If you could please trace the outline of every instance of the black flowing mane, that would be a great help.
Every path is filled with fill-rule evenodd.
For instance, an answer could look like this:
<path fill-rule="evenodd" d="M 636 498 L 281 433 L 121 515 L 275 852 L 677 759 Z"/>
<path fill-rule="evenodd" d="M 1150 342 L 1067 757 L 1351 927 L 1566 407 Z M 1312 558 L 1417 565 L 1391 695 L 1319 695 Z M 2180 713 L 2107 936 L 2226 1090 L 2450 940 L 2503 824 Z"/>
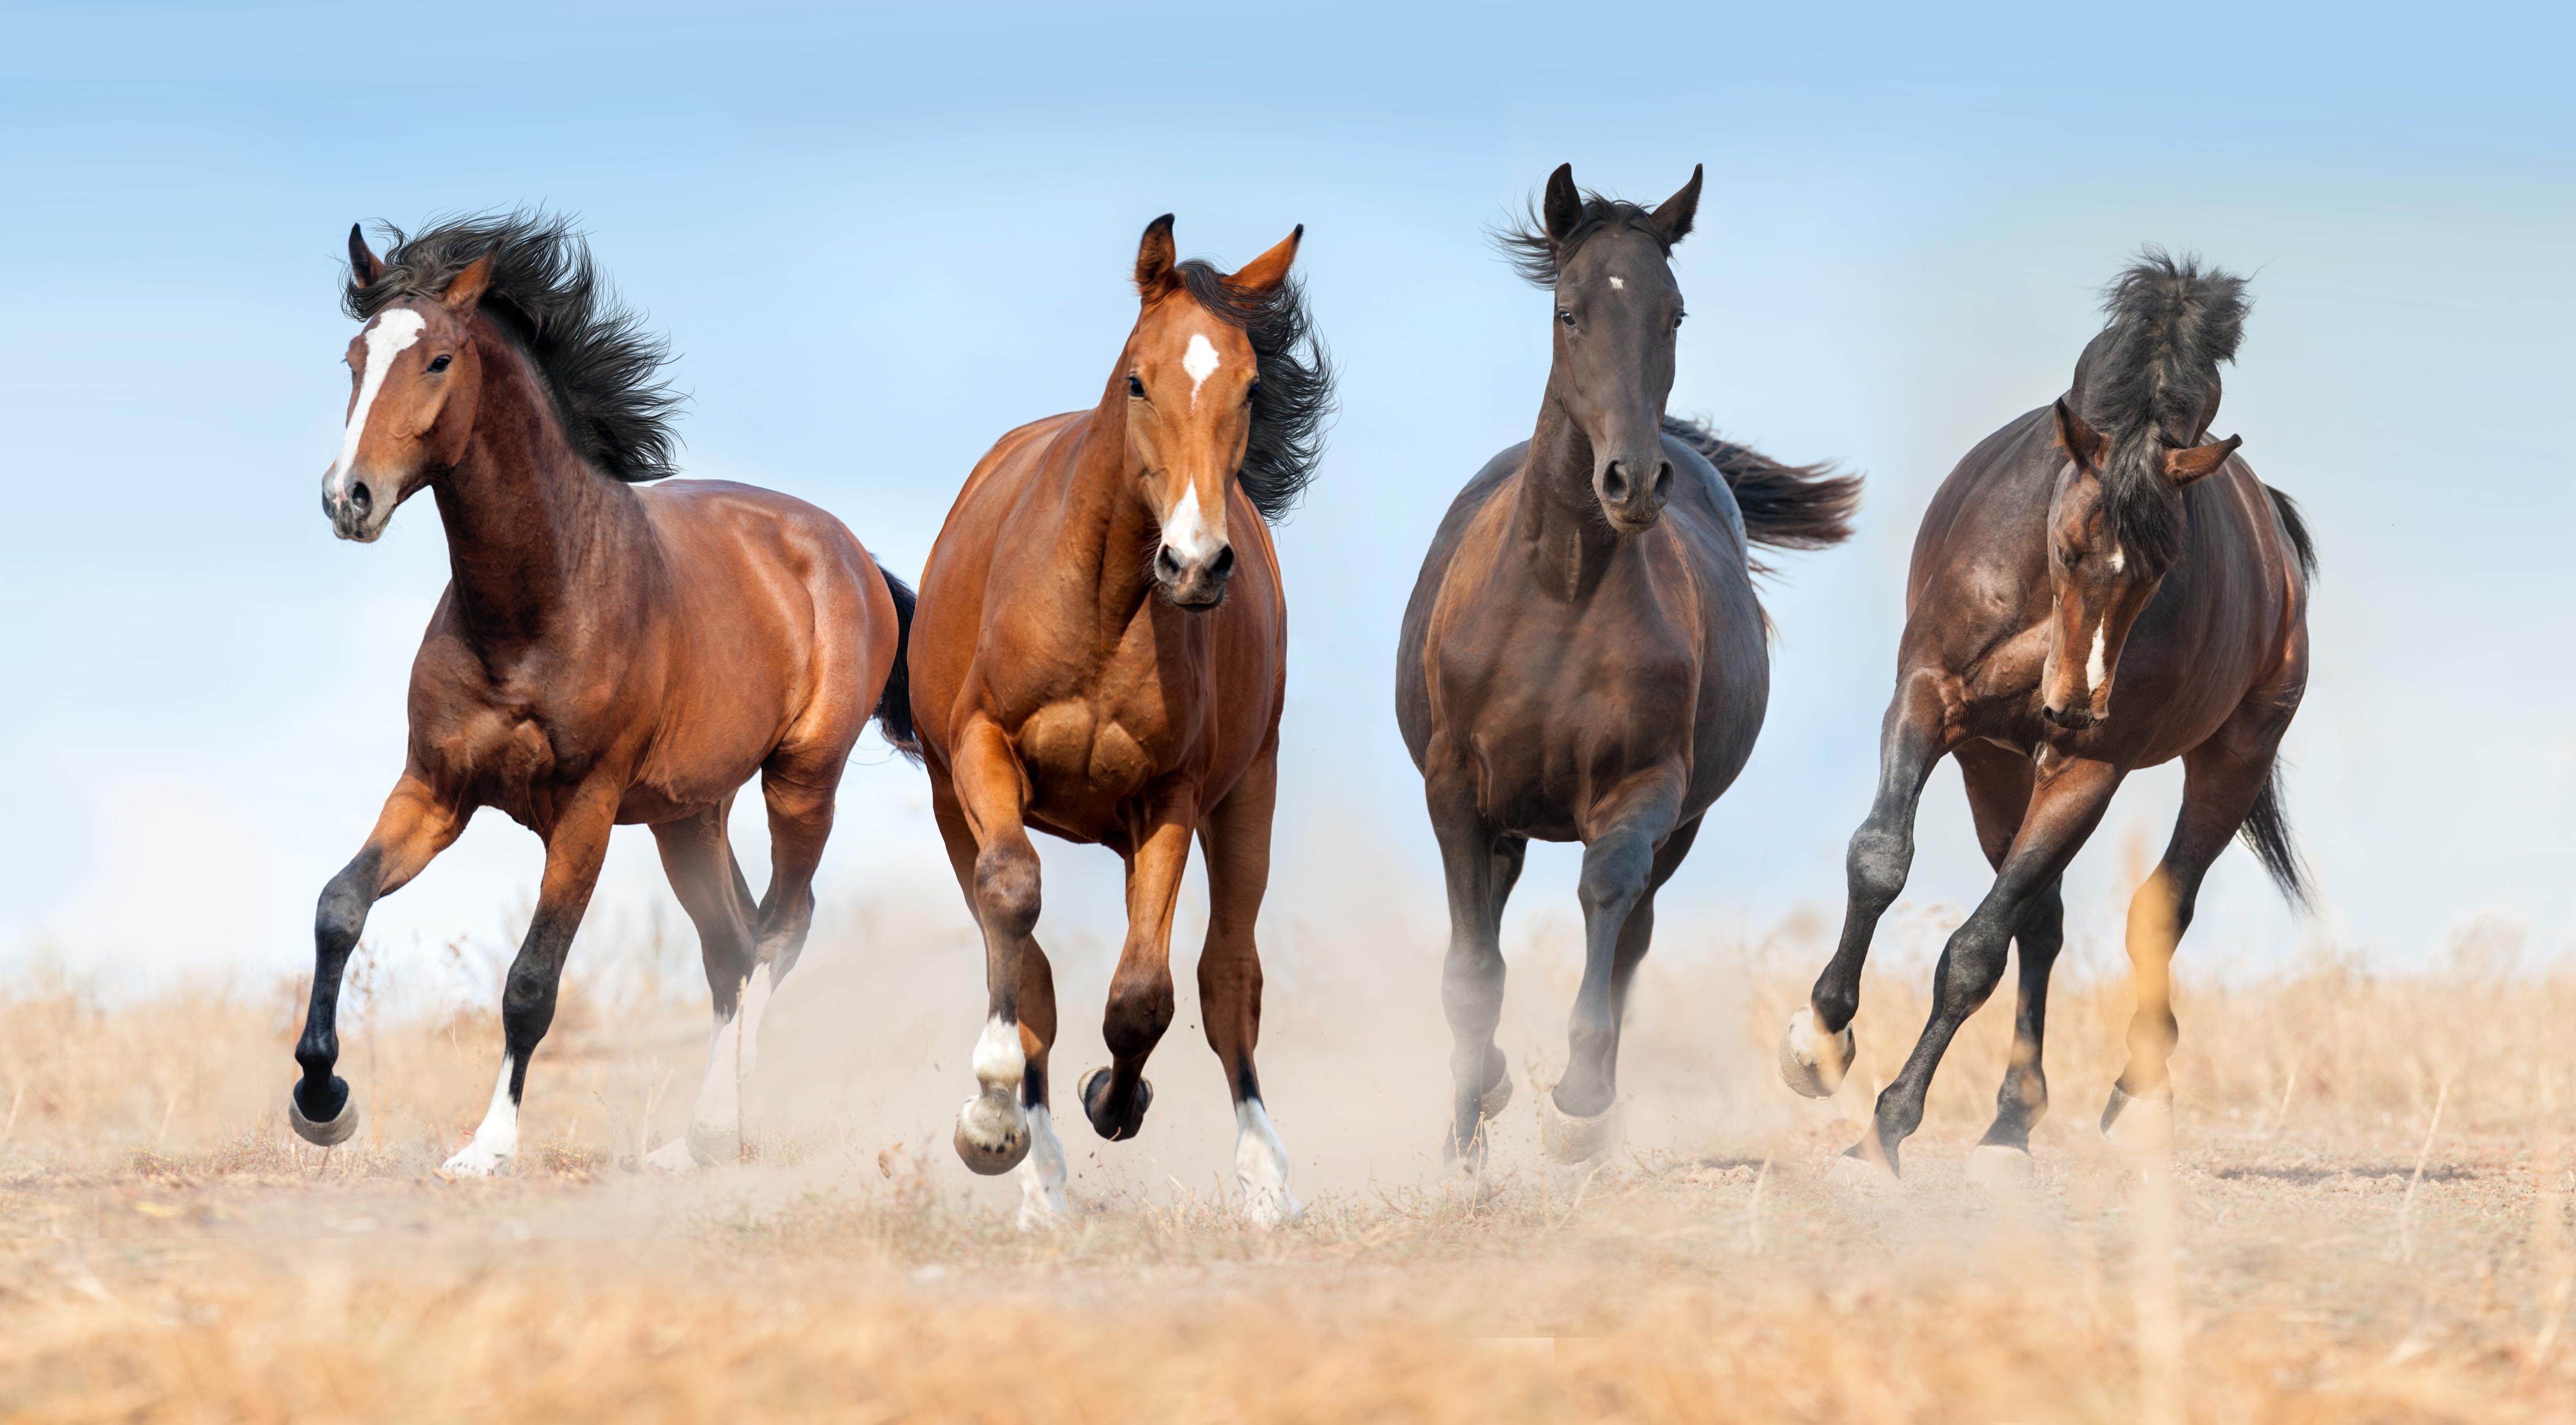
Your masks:
<path fill-rule="evenodd" d="M 2103 291 L 2107 327 L 2088 348 L 2079 379 L 2079 414 L 2110 442 L 2099 474 L 2105 485 L 2105 509 L 2120 545 L 2153 568 L 2169 568 L 2181 555 L 2183 504 L 2161 464 L 2165 449 L 2194 444 L 2216 413 L 2220 364 L 2234 361 L 2250 306 L 2245 279 L 2151 246 Z"/>
<path fill-rule="evenodd" d="M 1313 335 L 1301 283 L 1291 276 L 1266 293 L 1235 288 L 1208 262 L 1192 259 L 1177 264 L 1176 273 L 1191 296 L 1205 309 L 1244 332 L 1256 358 L 1257 388 L 1252 399 L 1251 424 L 1238 481 L 1263 518 L 1275 524 L 1290 511 L 1314 477 L 1323 446 L 1323 426 L 1333 407 L 1333 370 L 1319 339 Z"/>
<path fill-rule="evenodd" d="M 655 376 L 670 357 L 667 341 L 644 330 L 641 317 L 618 302 L 596 273 L 586 244 L 566 216 L 516 211 L 448 219 L 410 237 L 390 224 L 378 224 L 390 243 L 379 280 L 361 286 L 353 275 L 342 297 L 347 314 L 363 322 L 398 300 L 437 300 L 468 265 L 489 253 L 493 264 L 480 308 L 525 351 L 551 398 L 564 433 L 576 452 L 602 473 L 632 483 L 672 476 L 678 437 L 671 424 L 684 397 Z"/>
<path fill-rule="evenodd" d="M 1584 189 L 1579 220 L 1562 244 L 1552 243 L 1534 199 L 1521 217 L 1491 230 L 1490 240 L 1517 274 L 1535 286 L 1552 290 L 1558 278 L 1560 255 L 1570 260 L 1584 242 L 1600 232 L 1630 229 L 1650 235 L 1669 259 L 1673 244 L 1653 220 L 1652 211 L 1637 204 Z"/>

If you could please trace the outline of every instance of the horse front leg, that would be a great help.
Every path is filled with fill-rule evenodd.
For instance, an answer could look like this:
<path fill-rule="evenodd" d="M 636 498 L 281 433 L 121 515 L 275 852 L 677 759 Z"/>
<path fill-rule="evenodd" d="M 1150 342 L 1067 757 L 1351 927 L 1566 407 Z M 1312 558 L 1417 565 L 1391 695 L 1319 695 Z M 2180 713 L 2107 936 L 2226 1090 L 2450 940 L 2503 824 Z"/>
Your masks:
<path fill-rule="evenodd" d="M 1102 1032 L 1113 1062 L 1086 1075 L 1079 1090 L 1087 1116 L 1101 1137 L 1115 1141 L 1135 1137 L 1154 1094 L 1142 1068 L 1174 1017 L 1174 988 L 1169 966 L 1169 944 L 1174 910 L 1198 814 L 1196 787 L 1182 784 L 1158 799 L 1149 817 L 1145 836 L 1127 855 L 1127 906 L 1131 924 L 1108 993 Z"/>
<path fill-rule="evenodd" d="M 1570 1017 L 1568 1070 L 1550 1094 L 1555 1113 L 1546 1117 L 1543 1137 L 1550 1154 L 1561 1162 L 1576 1163 L 1595 1157 L 1610 1143 L 1616 1097 L 1616 1063 L 1626 980 L 1642 957 L 1652 923 L 1649 899 L 1664 867 L 1661 854 L 1676 836 L 1681 777 L 1659 775 L 1625 787 L 1593 820 L 1600 829 L 1588 840 L 1577 890 L 1586 920 L 1587 962 Z M 1646 916 L 1633 943 L 1628 937 L 1628 925 L 1642 908 Z M 1673 863 L 1690 844 L 1684 837 Z"/>
<path fill-rule="evenodd" d="M 290 1094 L 289 1121 L 300 1138 L 326 1148 L 352 1137 L 361 1119 L 345 1081 L 334 1074 L 339 1051 L 335 1017 L 346 967 L 374 903 L 407 883 L 460 835 L 472 812 L 437 794 L 422 780 L 407 773 L 389 795 L 374 829 L 356 857 L 327 884 L 318 901 L 315 924 L 316 964 L 305 1026 L 294 1054 L 303 1072 Z"/>
<path fill-rule="evenodd" d="M 529 1063 L 552 1021 L 568 950 L 598 880 L 623 787 L 602 781 L 578 789 L 546 836 L 546 865 L 532 922 L 506 979 L 503 1001 L 504 1054 L 486 1115 L 467 1144 L 442 1164 L 441 1172 L 454 1177 L 490 1176 L 510 1165 L 518 1148 L 518 1121 Z"/>
<path fill-rule="evenodd" d="M 1443 1154 L 1471 1174 L 1481 1167 L 1486 1147 L 1485 1124 L 1499 1114 L 1513 1095 L 1508 1065 L 1494 1038 L 1503 1005 L 1506 971 L 1499 943 L 1499 925 L 1509 896 L 1525 861 L 1527 838 L 1490 827 L 1477 806 L 1475 772 L 1468 760 L 1435 754 L 1426 769 L 1426 799 L 1442 855 L 1449 904 L 1450 940 L 1443 967 L 1442 1002 L 1453 1035 L 1451 1121 L 1443 1142 Z M 1434 743 L 1445 752 L 1445 739 Z"/>
<path fill-rule="evenodd" d="M 1970 917 L 1952 934 L 1934 971 L 1933 1008 L 1918 1042 L 1901 1070 L 1877 1101 L 1872 1129 L 1848 1155 L 1898 1171 L 1900 1143 L 1919 1126 L 1931 1078 L 1956 1031 L 1999 985 L 2011 936 L 2027 922 L 2038 899 L 2054 887 L 2068 862 L 2097 825 L 2121 779 L 2122 770 L 2106 762 L 2053 756 L 2037 773 L 2029 808 L 1993 887 Z"/>
<path fill-rule="evenodd" d="M 1037 953 L 1033 933 L 1041 908 L 1040 861 L 1024 825 L 1027 781 L 1015 749 L 997 724 L 980 717 L 970 722 L 958 739 L 944 799 L 935 786 L 934 805 L 983 935 L 986 949 L 988 1016 L 971 1061 L 980 1090 L 961 1107 L 952 1145 L 970 1171 L 989 1176 L 1011 1171 L 1030 1155 L 1032 1119 L 1023 1101 L 1033 1055 L 1041 1055 L 1053 1029 L 1051 992 L 1045 1018 L 1046 1039 L 1035 1038 L 1036 1026 L 1024 1020 L 1023 986 L 1027 960 Z"/>
<path fill-rule="evenodd" d="M 1878 922 L 1904 887 L 1913 857 L 1915 821 L 1921 793 L 1933 767 L 1957 742 L 1948 727 L 1937 675 L 1926 672 L 1905 676 L 1884 718 L 1881 743 L 1881 767 L 1871 811 L 1850 841 L 1847 856 L 1848 906 L 1837 950 L 1813 987 L 1809 1005 L 1792 1015 L 1778 1055 L 1783 1078 L 1793 1090 L 1808 1097 L 1828 1097 L 1838 1090 L 1856 1052 L 1851 1024 L 1857 1013 L 1861 976 Z"/>

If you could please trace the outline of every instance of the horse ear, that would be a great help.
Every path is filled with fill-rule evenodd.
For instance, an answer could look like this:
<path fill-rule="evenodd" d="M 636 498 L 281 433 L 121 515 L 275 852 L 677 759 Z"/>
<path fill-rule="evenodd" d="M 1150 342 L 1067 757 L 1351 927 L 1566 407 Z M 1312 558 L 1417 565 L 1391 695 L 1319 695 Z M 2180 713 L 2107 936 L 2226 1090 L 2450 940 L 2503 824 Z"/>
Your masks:
<path fill-rule="evenodd" d="M 1226 278 L 1228 285 L 1247 291 L 1266 294 L 1278 288 L 1288 275 L 1301 244 L 1303 228 L 1299 223 L 1289 236 Z"/>
<path fill-rule="evenodd" d="M 2107 440 L 2073 411 L 2062 397 L 2054 404 L 2058 442 L 2079 467 L 2088 470 L 2097 470 L 2102 457 L 2106 454 Z"/>
<path fill-rule="evenodd" d="M 1542 211 L 1547 234 L 1552 244 L 1564 242 L 1580 223 L 1582 212 L 1581 195 L 1576 187 L 1570 162 L 1562 165 L 1551 174 L 1545 189 Z"/>
<path fill-rule="evenodd" d="M 2232 436 L 2223 441 L 2186 449 L 2165 451 L 2163 458 L 2164 470 L 2169 480 L 2178 488 L 2184 488 L 2217 471 L 2241 445 L 2241 436 Z"/>
<path fill-rule="evenodd" d="M 1173 234 L 1174 214 L 1166 213 L 1149 224 L 1141 238 L 1135 267 L 1134 280 L 1142 296 L 1149 300 L 1168 290 L 1175 277 L 1176 250 Z"/>
<path fill-rule="evenodd" d="M 472 262 L 452 280 L 441 298 L 443 305 L 460 312 L 473 310 L 488 287 L 492 265 L 492 255 L 488 250 Z"/>
<path fill-rule="evenodd" d="M 1686 184 L 1653 213 L 1652 220 L 1667 247 L 1677 243 L 1692 230 L 1702 185 L 1704 166 L 1695 164 L 1693 174 Z"/>
<path fill-rule="evenodd" d="M 360 224 L 353 223 L 348 236 L 348 249 L 353 285 L 360 288 L 372 285 L 381 278 L 385 265 L 370 249 L 364 240 Z"/>

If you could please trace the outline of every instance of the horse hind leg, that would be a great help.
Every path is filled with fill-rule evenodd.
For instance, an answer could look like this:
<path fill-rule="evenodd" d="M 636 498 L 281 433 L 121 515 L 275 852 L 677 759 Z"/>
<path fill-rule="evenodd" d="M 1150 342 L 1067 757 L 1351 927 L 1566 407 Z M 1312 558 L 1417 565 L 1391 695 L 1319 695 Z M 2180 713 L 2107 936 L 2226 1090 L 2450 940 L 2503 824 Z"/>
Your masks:
<path fill-rule="evenodd" d="M 808 756 L 783 747 L 763 769 L 762 790 L 771 835 L 772 863 L 770 880 L 752 919 L 753 939 L 745 990 L 742 1031 L 742 1075 L 747 1079 L 757 1066 L 762 1021 L 777 986 L 797 963 L 810 935 L 816 903 L 812 885 L 834 824 L 837 790 L 846 760 L 846 750 Z M 731 874 L 747 905 L 752 904 L 738 862 Z"/>
<path fill-rule="evenodd" d="M 2045 1015 L 2051 971 L 2063 945 L 2062 876 L 2039 893 L 2012 937 L 2019 971 L 2014 1040 L 2010 1060 L 1997 1095 L 1997 1115 L 1978 1146 L 1971 1150 L 1967 1170 L 1972 1181 L 2008 1188 L 2028 1181 L 2034 1172 L 2028 1149 L 2029 1132 L 2046 1110 L 2048 1098 L 2043 1064 Z M 1956 753 L 1979 842 L 1991 865 L 2000 872 L 2017 836 L 2031 799 L 2035 768 L 2029 758 L 1983 742 L 1967 742 Z"/>
<path fill-rule="evenodd" d="M 2206 870 L 2242 827 L 2268 783 L 2287 717 L 2241 712 L 2208 741 L 2184 755 L 2183 806 L 2164 857 L 2132 899 L 2126 925 L 2126 947 L 2132 963 L 2135 1006 L 2127 1035 L 2130 1059 L 2110 1092 L 2099 1124 L 2108 1134 L 2133 1100 L 2170 1101 L 2169 1060 L 2178 1039 L 2178 1024 L 2171 1007 L 2170 966 L 2181 937 L 2190 925 Z"/>
<path fill-rule="evenodd" d="M 728 803 L 681 820 L 652 826 L 667 878 L 698 933 L 713 1006 L 707 1066 L 685 1135 L 646 1156 L 647 1165 L 673 1171 L 740 1160 L 740 1080 L 749 1069 L 751 1008 L 747 981 L 752 969 L 751 907 L 726 835 Z"/>

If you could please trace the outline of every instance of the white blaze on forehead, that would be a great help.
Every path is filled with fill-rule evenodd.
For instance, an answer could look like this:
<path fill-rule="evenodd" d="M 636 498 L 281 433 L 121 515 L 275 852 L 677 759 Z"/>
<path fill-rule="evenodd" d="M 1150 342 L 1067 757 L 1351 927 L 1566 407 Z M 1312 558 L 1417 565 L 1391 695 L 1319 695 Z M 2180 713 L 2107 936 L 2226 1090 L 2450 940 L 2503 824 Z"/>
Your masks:
<path fill-rule="evenodd" d="M 340 453 L 325 478 L 326 494 L 344 493 L 349 475 L 366 428 L 370 410 L 398 353 L 415 344 L 425 326 L 425 317 L 410 308 L 398 308 L 381 314 L 363 335 L 364 361 L 358 394 L 350 412 Z"/>
<path fill-rule="evenodd" d="M 2105 675 L 2105 657 L 2107 637 L 2107 619 L 2097 626 L 2086 667 L 2087 689 L 2088 693 L 2098 693 L 2103 686 Z"/>
<path fill-rule="evenodd" d="M 2108 557 L 2107 566 L 2111 572 L 2118 573 L 2123 570 L 2125 562 L 2124 550 L 2118 543 L 2114 542 Z"/>
<path fill-rule="evenodd" d="M 1203 333 L 1192 333 L 1182 360 L 1183 371 L 1192 379 L 1191 403 L 1194 408 L 1203 384 L 1221 366 L 1221 356 Z"/>
<path fill-rule="evenodd" d="M 1624 279 L 1614 275 L 1608 278 L 1610 287 L 1615 291 L 1624 289 Z"/>
<path fill-rule="evenodd" d="M 1163 543 L 1185 562 L 1198 562 L 1213 558 L 1223 546 L 1199 502 L 1197 490 L 1194 484 L 1187 488 L 1181 500 L 1163 523 Z"/>

